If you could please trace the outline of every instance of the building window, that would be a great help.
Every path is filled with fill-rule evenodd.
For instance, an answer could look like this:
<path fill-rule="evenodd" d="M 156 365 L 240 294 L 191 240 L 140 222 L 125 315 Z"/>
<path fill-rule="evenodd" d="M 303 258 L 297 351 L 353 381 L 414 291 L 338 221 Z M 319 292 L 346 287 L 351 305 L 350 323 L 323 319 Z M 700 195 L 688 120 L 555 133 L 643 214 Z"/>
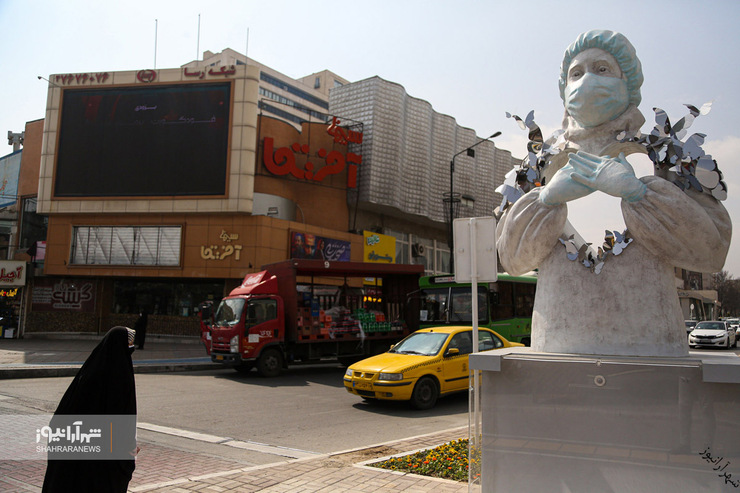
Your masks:
<path fill-rule="evenodd" d="M 433 241 L 431 240 L 414 236 L 412 242 L 412 251 L 413 263 L 424 265 L 425 271 L 425 275 L 435 275 L 435 268 L 434 264 L 435 258 Z"/>
<path fill-rule="evenodd" d="M 259 88 L 259 94 L 267 98 L 284 105 L 292 107 L 299 111 L 322 121 L 328 121 L 328 115 L 310 109 L 278 94 L 263 88 Z M 294 118 L 290 118 L 290 119 L 299 123 L 306 121 L 290 113 L 280 110 L 261 101 L 260 100 L 259 107 L 264 110 L 282 116 L 279 112 L 281 112 L 286 115 L 290 115 Z"/>
<path fill-rule="evenodd" d="M 450 255 L 448 249 L 441 249 L 439 243 L 437 243 L 436 246 L 437 261 L 436 268 L 436 273 L 439 274 L 447 273 L 451 273 L 450 264 Z"/>
<path fill-rule="evenodd" d="M 20 230 L 20 234 L 19 249 L 29 249 L 36 241 L 45 241 L 46 239 L 48 224 L 48 216 L 43 216 L 36 213 L 37 207 L 37 197 L 22 198 L 22 212 Z"/>
<path fill-rule="evenodd" d="M 328 110 L 328 102 L 325 101 L 293 86 L 277 78 L 263 72 L 260 72 L 260 79 L 265 82 L 288 92 L 306 101 Z"/>
<path fill-rule="evenodd" d="M 405 233 L 397 231 L 389 230 L 385 230 L 384 233 L 388 235 L 396 238 L 396 264 L 410 264 L 409 251 L 409 235 Z"/>
<path fill-rule="evenodd" d="M 114 281 L 111 313 L 135 314 L 145 310 L 149 314 L 179 316 L 194 316 L 196 306 L 205 301 L 219 301 L 223 295 L 223 283 L 192 282 L 188 281 L 182 282 L 160 282 L 138 279 L 134 281 L 122 280 Z"/>
<path fill-rule="evenodd" d="M 10 258 L 9 253 L 9 248 L 12 229 L 12 221 L 0 221 L 0 260 L 5 260 Z"/>
<path fill-rule="evenodd" d="M 182 235 L 181 226 L 74 226 L 70 263 L 74 265 L 140 265 L 163 266 L 179 266 L 180 262 L 181 239 Z"/>
<path fill-rule="evenodd" d="M 321 86 L 321 78 L 317 76 L 315 79 L 314 87 L 315 89 L 319 89 Z"/>

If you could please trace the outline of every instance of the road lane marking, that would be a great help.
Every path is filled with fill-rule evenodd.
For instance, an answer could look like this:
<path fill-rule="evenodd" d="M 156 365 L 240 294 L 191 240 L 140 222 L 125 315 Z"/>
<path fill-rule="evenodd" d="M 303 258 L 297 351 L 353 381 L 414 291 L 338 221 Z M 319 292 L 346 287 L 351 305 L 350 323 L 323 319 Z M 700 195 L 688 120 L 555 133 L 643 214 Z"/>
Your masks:
<path fill-rule="evenodd" d="M 146 430 L 171 435 L 177 436 L 210 443 L 222 443 L 232 439 L 228 437 L 222 437 L 186 430 L 168 427 L 147 423 L 138 422 L 136 427 Z"/>
<path fill-rule="evenodd" d="M 233 438 L 213 435 L 147 423 L 138 422 L 137 428 L 149 431 L 181 437 L 204 442 L 223 445 L 246 450 L 296 459 L 320 456 L 321 453 L 280 446 L 275 446 L 257 442 L 237 440 Z"/>
<path fill-rule="evenodd" d="M 275 455 L 279 455 L 285 457 L 298 459 L 301 458 L 315 457 L 324 454 L 320 453 L 307 451 L 286 447 L 263 444 L 257 442 L 247 441 L 231 440 L 222 444 L 237 448 L 260 452 Z"/>

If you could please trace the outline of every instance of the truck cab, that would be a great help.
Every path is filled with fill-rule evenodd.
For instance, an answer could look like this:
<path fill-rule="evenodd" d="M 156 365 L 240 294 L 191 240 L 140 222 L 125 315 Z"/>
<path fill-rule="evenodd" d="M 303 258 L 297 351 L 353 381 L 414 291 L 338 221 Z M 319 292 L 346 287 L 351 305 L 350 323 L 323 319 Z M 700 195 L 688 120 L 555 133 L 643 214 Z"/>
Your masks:
<path fill-rule="evenodd" d="M 275 376 L 283 366 L 283 354 L 280 345 L 283 341 L 285 325 L 283 299 L 276 294 L 277 282 L 274 276 L 268 277 L 267 272 L 264 271 L 247 276 L 241 286 L 232 291 L 230 295 L 222 300 L 216 311 L 211 329 L 211 357 L 212 361 L 235 367 L 238 371 L 248 371 L 256 365 L 259 373 L 265 376 Z"/>

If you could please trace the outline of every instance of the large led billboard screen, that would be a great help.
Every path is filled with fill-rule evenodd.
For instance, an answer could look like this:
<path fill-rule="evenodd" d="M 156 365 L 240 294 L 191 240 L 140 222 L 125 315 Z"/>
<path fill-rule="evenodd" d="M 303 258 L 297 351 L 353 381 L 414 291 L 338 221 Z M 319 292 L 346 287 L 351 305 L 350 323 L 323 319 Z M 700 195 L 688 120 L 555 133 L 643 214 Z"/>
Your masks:
<path fill-rule="evenodd" d="M 228 169 L 231 84 L 227 82 L 63 90 L 53 195 L 57 197 L 120 197 L 188 196 L 225 196 Z"/>

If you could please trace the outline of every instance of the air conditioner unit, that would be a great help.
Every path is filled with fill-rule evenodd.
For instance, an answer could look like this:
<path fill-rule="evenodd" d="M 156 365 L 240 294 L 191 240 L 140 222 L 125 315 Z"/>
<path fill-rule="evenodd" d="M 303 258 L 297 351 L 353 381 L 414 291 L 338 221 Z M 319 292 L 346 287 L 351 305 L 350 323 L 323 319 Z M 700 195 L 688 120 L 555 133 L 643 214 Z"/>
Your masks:
<path fill-rule="evenodd" d="M 415 257 L 423 257 L 425 253 L 425 247 L 423 244 L 415 243 L 413 244 L 412 245 L 412 256 Z"/>

